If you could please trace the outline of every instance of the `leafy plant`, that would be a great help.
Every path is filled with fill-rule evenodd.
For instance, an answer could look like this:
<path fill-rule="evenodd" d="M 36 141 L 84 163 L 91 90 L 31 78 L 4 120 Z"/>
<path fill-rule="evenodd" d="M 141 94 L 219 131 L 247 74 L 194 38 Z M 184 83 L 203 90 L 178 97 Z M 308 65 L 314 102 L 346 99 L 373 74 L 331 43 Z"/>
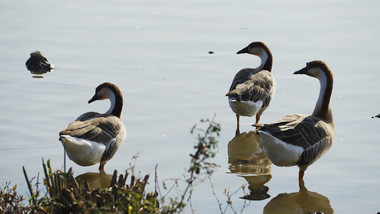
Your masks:
<path fill-rule="evenodd" d="M 39 175 L 37 179 L 34 189 L 32 183 L 35 177 L 30 180 L 24 166 L 23 171 L 30 195 L 28 206 L 24 206 L 22 202 L 24 198 L 16 193 L 17 186 L 10 188 L 8 182 L 0 191 L 0 213 L 102 213 L 106 212 L 135 213 L 181 213 L 186 206 L 185 201 L 186 196 L 191 205 L 191 197 L 195 181 L 201 182 L 210 177 L 218 165 L 209 161 L 216 156 L 218 145 L 217 138 L 220 132 L 220 125 L 212 119 L 201 120 L 201 125 L 195 125 L 190 129 L 191 134 L 196 135 L 197 142 L 194 146 L 195 152 L 191 155 L 190 166 L 184 175 L 186 186 L 185 190 L 178 197 L 172 197 L 167 201 L 166 197 L 174 187 L 178 187 L 178 179 L 174 179 L 174 184 L 165 194 L 161 194 L 158 179 L 156 165 L 155 184 L 155 192 L 147 192 L 146 187 L 150 176 L 145 174 L 144 178 L 136 178 L 134 175 L 134 162 L 129 169 L 123 174 L 118 175 L 118 171 L 114 171 L 109 187 L 104 189 L 91 189 L 87 182 L 76 179 L 71 168 L 66 172 L 52 170 L 50 159 L 46 162 L 42 160 L 44 175 L 43 181 L 46 191 L 42 192 L 39 189 Z M 138 155 L 132 157 L 135 162 Z"/>
<path fill-rule="evenodd" d="M 24 199 L 22 195 L 17 194 L 17 185 L 10 187 L 10 183 L 8 182 L 7 182 L 4 187 L 0 189 L 0 213 L 26 213 L 29 209 L 22 204 L 22 202 Z"/>
<path fill-rule="evenodd" d="M 30 206 L 34 211 L 52 213 L 85 213 L 118 212 L 133 213 L 137 212 L 148 213 L 159 213 L 159 207 L 156 199 L 157 194 L 153 193 L 145 194 L 145 187 L 149 179 L 149 174 L 142 179 L 136 179 L 132 174 L 129 185 L 126 180 L 130 177 L 128 171 L 118 176 L 117 170 L 114 171 L 109 188 L 103 189 L 97 189 L 91 190 L 87 182 L 80 182 L 75 179 L 71 167 L 67 173 L 59 171 L 52 172 L 49 159 L 46 164 L 43 160 L 43 166 L 45 174 L 44 184 L 46 188 L 48 195 L 43 197 L 39 197 L 40 192 L 33 189 L 29 188 L 31 196 L 30 199 Z M 25 170 L 26 183 L 30 183 Z"/>

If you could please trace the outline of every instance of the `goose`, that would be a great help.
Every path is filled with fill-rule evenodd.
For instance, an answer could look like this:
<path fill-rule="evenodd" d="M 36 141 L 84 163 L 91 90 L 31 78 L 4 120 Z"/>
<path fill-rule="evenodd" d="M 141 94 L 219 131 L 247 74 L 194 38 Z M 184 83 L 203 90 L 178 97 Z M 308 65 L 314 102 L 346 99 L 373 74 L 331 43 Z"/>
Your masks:
<path fill-rule="evenodd" d="M 303 180 L 304 173 L 307 168 L 329 150 L 333 142 L 335 130 L 334 125 L 332 110 L 329 104 L 333 87 L 333 74 L 326 64 L 322 61 L 315 60 L 306 64 L 307 66 L 293 74 L 304 74 L 319 79 L 320 85 L 320 92 L 313 113 L 310 115 L 295 114 L 287 115 L 275 122 L 267 124 L 255 124 L 260 137 L 260 141 L 263 146 L 264 151 L 267 157 L 277 166 L 293 166 L 297 165 L 299 168 L 299 183 L 300 187 L 304 185 Z"/>
<path fill-rule="evenodd" d="M 244 116 L 251 117 L 256 115 L 256 123 L 258 123 L 262 114 L 268 106 L 275 92 L 276 87 L 276 83 L 271 71 L 273 58 L 270 50 L 263 42 L 257 41 L 249 44 L 248 46 L 237 52 L 237 54 L 248 53 L 260 57 L 262 63 L 256 68 L 245 68 L 239 71 L 235 76 L 233 80 L 228 93 L 227 94 L 230 107 L 236 115 L 237 121 L 237 125 L 236 134 L 240 133 L 239 127 L 240 125 L 240 116 Z"/>
<path fill-rule="evenodd" d="M 104 166 L 108 160 L 110 160 L 124 141 L 126 137 L 126 132 L 125 127 L 121 119 L 121 115 L 123 104 L 123 98 L 120 90 L 116 85 L 106 82 L 97 86 L 95 94 L 88 102 L 89 103 L 98 100 L 110 99 L 112 105 L 106 113 L 88 112 L 79 116 L 75 121 L 68 124 L 67 128 L 59 133 L 59 138 L 69 158 L 77 164 L 81 166 L 88 166 L 100 163 L 99 170 L 104 172 Z"/>
<path fill-rule="evenodd" d="M 372 118 L 376 118 L 374 117 L 380 118 L 380 114 L 379 114 L 375 116 L 372 116 Z"/>

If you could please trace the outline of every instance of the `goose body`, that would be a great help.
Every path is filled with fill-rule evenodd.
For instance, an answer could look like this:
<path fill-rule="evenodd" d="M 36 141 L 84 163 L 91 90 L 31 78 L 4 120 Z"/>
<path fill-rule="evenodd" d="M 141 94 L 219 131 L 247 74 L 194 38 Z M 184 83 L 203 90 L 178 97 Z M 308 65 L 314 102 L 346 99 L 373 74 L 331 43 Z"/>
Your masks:
<path fill-rule="evenodd" d="M 258 124 L 254 126 L 259 128 L 258 132 L 260 135 L 260 141 L 263 145 L 264 151 L 267 156 L 275 165 L 282 166 L 293 166 L 297 165 L 300 169 L 299 176 L 299 180 L 303 182 L 304 171 L 313 163 L 321 157 L 331 146 L 333 142 L 335 130 L 334 125 L 332 111 L 329 105 L 333 86 L 333 77 L 332 73 L 325 63 L 321 61 L 314 61 L 307 63 L 306 67 L 294 73 L 297 74 L 305 74 L 319 79 L 321 87 L 319 97 L 312 115 L 293 114 L 285 116 L 279 120 L 268 124 Z"/>
<path fill-rule="evenodd" d="M 262 114 L 268 106 L 275 92 L 276 84 L 275 80 L 271 72 L 273 58 L 270 50 L 263 42 L 253 42 L 246 47 L 238 52 L 236 54 L 247 53 L 260 57 L 262 63 L 256 68 L 246 68 L 239 71 L 235 76 L 233 80 L 228 93 L 227 94 L 230 107 L 237 117 L 237 134 L 239 131 L 239 117 L 244 116 L 251 117 L 256 115 L 256 123 L 258 123 Z"/>
<path fill-rule="evenodd" d="M 88 112 L 81 115 L 73 122 L 68 124 L 67 128 L 59 133 L 61 141 L 69 158 L 80 166 L 88 166 L 100 163 L 99 169 L 103 170 L 107 161 L 111 159 L 117 150 L 124 141 L 126 137 L 126 132 L 125 127 L 121 119 L 121 113 L 123 104 L 123 100 L 121 92 L 116 85 L 107 82 L 97 86 L 95 94 L 88 102 L 90 103 L 96 100 L 110 99 L 111 103 L 111 107 L 106 113 Z"/>

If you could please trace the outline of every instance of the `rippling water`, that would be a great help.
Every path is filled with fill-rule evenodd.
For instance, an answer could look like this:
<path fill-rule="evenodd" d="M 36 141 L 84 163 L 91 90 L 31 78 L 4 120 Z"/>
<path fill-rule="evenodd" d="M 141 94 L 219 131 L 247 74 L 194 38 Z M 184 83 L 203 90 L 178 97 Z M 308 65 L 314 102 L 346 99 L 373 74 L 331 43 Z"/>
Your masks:
<path fill-rule="evenodd" d="M 202 118 L 212 117 L 223 126 L 215 162 L 221 166 L 212 178 L 215 192 L 221 203 L 227 200 L 223 193 L 224 188 L 232 192 L 257 180 L 255 176 L 249 178 L 230 172 L 228 144 L 235 136 L 235 116 L 229 108 L 225 95 L 235 73 L 241 68 L 258 66 L 259 59 L 248 55 L 235 55 L 237 51 L 256 40 L 265 41 L 274 55 L 273 71 L 278 85 L 275 97 L 260 122 L 273 121 L 288 113 L 311 113 L 320 88 L 316 79 L 291 74 L 304 66 L 306 62 L 316 59 L 324 60 L 333 71 L 335 82 L 332 103 L 336 126 L 336 140 L 330 151 L 308 169 L 305 176 L 306 190 L 299 192 L 297 180 L 298 167 L 284 168 L 270 166 L 271 177 L 265 184 L 269 198 L 251 201 L 243 213 L 275 213 L 279 210 L 292 212 L 293 208 L 312 210 L 307 204 L 316 203 L 324 213 L 375 213 L 379 211 L 380 192 L 379 131 L 380 120 L 370 118 L 380 112 L 378 60 L 380 56 L 379 1 L 321 1 L 317 2 L 295 1 L 150 1 L 67 1 L 57 2 L 36 0 L 32 1 L 2 1 L 0 9 L 0 112 L 0 184 L 10 181 L 26 194 L 26 187 L 21 169 L 25 165 L 30 176 L 42 171 L 41 159 L 52 159 L 52 163 L 58 170 L 63 168 L 63 150 L 58 138 L 58 132 L 79 115 L 87 111 L 107 111 L 109 102 L 87 103 L 98 84 L 107 81 L 117 84 L 123 92 L 125 100 L 123 118 L 127 128 L 127 140 L 106 166 L 106 171 L 127 169 L 133 155 L 140 153 L 135 169 L 153 175 L 157 162 L 159 178 L 178 178 L 189 163 L 189 155 L 195 138 L 189 134 L 190 127 Z M 197 213 L 220 211 L 208 181 L 194 188 L 193 203 Z M 40 50 L 56 68 L 51 72 L 36 77 L 26 70 L 25 63 L 30 53 Z M 239 212 L 244 204 L 243 192 L 239 191 L 231 197 L 234 210 Z M 77 175 L 97 171 L 97 166 L 80 167 L 71 162 L 67 162 Z M 241 131 L 252 131 L 253 118 L 242 118 Z"/>

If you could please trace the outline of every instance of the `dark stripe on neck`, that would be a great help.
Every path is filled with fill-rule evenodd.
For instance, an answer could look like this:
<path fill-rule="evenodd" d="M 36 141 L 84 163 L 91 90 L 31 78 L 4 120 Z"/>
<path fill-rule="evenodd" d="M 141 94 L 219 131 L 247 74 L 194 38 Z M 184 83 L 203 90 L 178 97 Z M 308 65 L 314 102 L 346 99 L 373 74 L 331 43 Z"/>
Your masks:
<path fill-rule="evenodd" d="M 112 91 L 115 96 L 115 103 L 114 108 L 111 113 L 113 115 L 120 118 L 123 106 L 123 97 L 121 92 L 119 88 L 115 85 L 111 83 L 108 83 L 108 88 Z"/>
<path fill-rule="evenodd" d="M 270 73 L 272 69 L 272 65 L 273 61 L 271 53 L 269 53 L 268 56 L 268 58 L 265 64 L 264 65 L 263 69 L 269 71 Z"/>
<path fill-rule="evenodd" d="M 110 113 L 113 114 L 115 116 L 119 117 L 120 119 L 121 115 L 121 114 L 123 106 L 123 99 L 121 95 L 116 93 L 115 96 L 115 105 L 113 111 Z"/>
<path fill-rule="evenodd" d="M 329 121 L 332 120 L 332 114 L 330 110 L 329 112 L 329 106 L 333 88 L 333 78 L 332 74 L 330 70 L 327 66 L 322 67 L 322 68 L 326 76 L 326 83 L 324 93 L 322 96 L 322 102 L 320 107 L 319 109 L 317 105 L 314 110 L 313 115 L 325 120 Z"/>
<path fill-rule="evenodd" d="M 272 68 L 273 61 L 273 57 L 271 52 L 269 48 L 267 46 L 263 45 L 262 47 L 266 52 L 268 56 L 268 57 L 263 67 L 263 69 L 271 72 Z"/>

